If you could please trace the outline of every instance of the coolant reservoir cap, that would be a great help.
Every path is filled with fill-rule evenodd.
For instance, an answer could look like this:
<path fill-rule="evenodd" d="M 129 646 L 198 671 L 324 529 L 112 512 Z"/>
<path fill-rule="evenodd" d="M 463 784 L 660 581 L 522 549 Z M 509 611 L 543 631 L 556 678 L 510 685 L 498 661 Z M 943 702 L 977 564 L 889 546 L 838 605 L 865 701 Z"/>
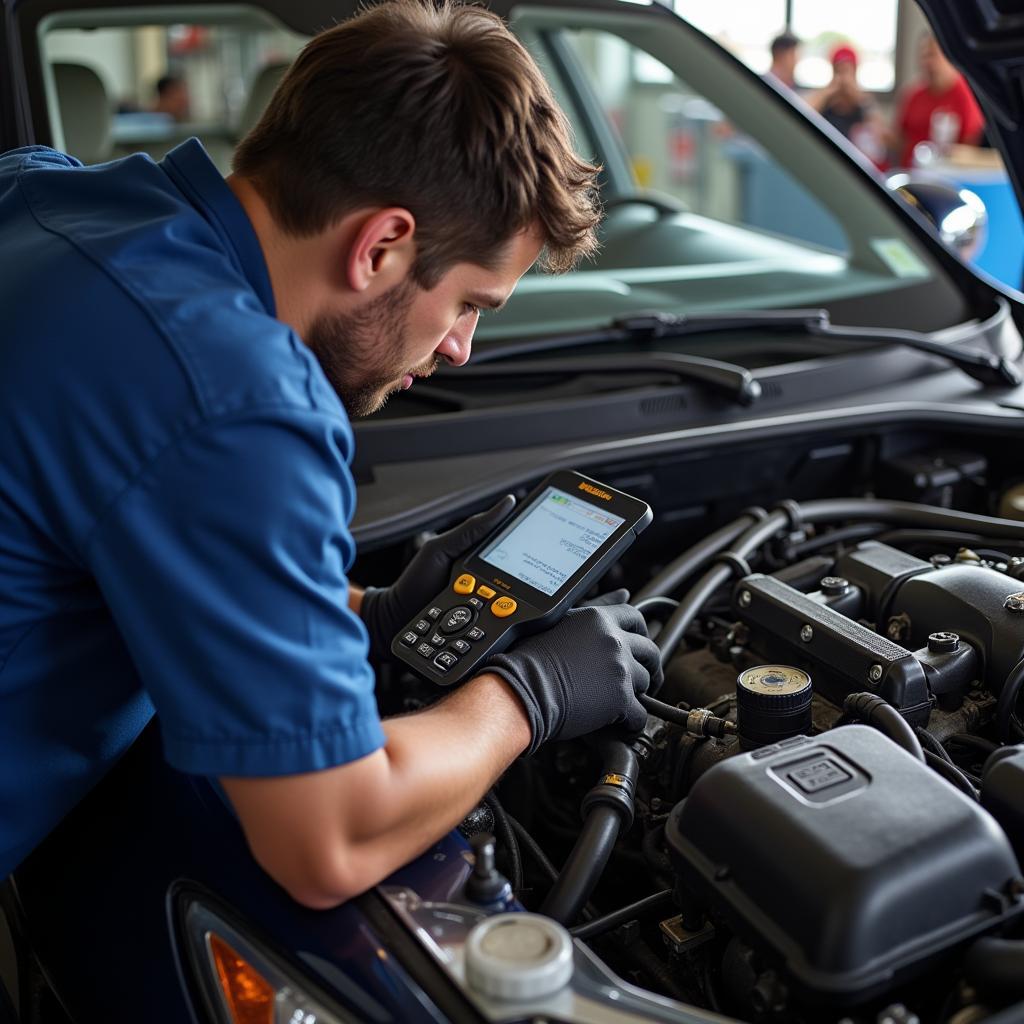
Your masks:
<path fill-rule="evenodd" d="M 565 986 L 573 974 L 573 950 L 571 937 L 565 928 L 551 919 L 537 914 L 512 912 L 494 915 L 476 924 L 467 937 L 465 948 L 465 968 L 467 984 L 481 995 L 501 1000 L 520 1001 L 539 998 L 552 994 Z"/>

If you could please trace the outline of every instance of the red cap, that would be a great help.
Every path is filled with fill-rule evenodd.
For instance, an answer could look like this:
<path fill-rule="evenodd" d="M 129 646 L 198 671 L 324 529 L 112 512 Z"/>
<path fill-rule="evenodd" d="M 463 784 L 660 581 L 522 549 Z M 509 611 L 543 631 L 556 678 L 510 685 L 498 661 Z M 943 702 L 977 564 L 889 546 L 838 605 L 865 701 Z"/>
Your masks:
<path fill-rule="evenodd" d="M 858 61 L 857 55 L 854 49 L 850 46 L 846 44 L 840 44 L 832 51 L 831 58 L 831 62 L 834 68 L 839 63 L 843 61 L 849 61 L 856 69 Z"/>

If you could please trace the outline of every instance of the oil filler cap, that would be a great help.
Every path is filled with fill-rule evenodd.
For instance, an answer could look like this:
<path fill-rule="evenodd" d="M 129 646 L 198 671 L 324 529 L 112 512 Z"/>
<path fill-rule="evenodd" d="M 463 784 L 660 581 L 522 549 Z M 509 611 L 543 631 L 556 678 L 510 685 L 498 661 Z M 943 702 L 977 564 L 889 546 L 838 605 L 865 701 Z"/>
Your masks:
<path fill-rule="evenodd" d="M 537 914 L 512 912 L 494 915 L 476 923 L 467 937 L 465 948 L 465 968 L 467 984 L 477 993 L 497 1000 L 520 1001 L 536 999 L 551 995 L 566 985 L 573 974 L 573 950 L 571 937 L 565 928 L 551 919 Z"/>
<path fill-rule="evenodd" d="M 738 676 L 736 689 L 737 703 L 737 725 L 742 745 L 747 748 L 767 745 L 809 732 L 812 724 L 811 715 L 812 684 L 810 676 L 800 668 L 784 665 L 760 665 L 746 670 Z"/>

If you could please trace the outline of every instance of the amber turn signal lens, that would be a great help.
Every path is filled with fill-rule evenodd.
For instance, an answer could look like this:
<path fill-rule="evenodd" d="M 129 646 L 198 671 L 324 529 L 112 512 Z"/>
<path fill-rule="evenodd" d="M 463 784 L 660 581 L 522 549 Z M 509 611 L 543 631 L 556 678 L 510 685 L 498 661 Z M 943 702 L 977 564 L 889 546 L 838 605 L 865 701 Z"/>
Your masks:
<path fill-rule="evenodd" d="M 259 972 L 222 939 L 211 932 L 208 937 L 210 950 L 226 1005 L 231 1015 L 232 1024 L 274 1024 L 274 1010 L 275 990 Z"/>

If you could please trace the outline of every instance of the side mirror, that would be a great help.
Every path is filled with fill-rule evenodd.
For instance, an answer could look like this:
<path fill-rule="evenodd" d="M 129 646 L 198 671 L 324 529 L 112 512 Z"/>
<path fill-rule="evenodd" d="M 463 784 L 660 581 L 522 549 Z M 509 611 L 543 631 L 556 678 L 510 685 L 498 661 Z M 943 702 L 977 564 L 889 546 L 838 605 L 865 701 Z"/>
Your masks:
<path fill-rule="evenodd" d="M 951 184 L 931 177 L 926 178 L 916 173 L 898 172 L 889 176 L 886 181 L 887 186 L 932 223 L 944 243 L 966 262 L 980 252 L 987 236 L 988 215 L 984 204 L 977 194 L 965 188 L 957 188 Z"/>

